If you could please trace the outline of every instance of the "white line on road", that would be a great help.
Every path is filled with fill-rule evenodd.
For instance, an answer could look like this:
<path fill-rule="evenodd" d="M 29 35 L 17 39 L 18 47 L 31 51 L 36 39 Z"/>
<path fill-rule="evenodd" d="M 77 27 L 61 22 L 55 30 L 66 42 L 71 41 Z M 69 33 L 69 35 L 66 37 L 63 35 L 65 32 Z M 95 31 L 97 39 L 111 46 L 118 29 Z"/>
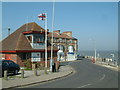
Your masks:
<path fill-rule="evenodd" d="M 93 84 L 88 84 L 84 85 L 76 88 L 82 88 Z M 100 81 L 104 79 L 105 78 L 105 74 L 103 74 L 101 78 L 98 80 Z M 99 81 L 94 81 L 97 82 Z"/>
<path fill-rule="evenodd" d="M 101 79 L 100 77 L 100 81 L 104 79 L 105 78 L 105 74 L 104 73 Z"/>
<path fill-rule="evenodd" d="M 84 85 L 76 88 L 82 88 L 93 84 L 88 84 Z"/>

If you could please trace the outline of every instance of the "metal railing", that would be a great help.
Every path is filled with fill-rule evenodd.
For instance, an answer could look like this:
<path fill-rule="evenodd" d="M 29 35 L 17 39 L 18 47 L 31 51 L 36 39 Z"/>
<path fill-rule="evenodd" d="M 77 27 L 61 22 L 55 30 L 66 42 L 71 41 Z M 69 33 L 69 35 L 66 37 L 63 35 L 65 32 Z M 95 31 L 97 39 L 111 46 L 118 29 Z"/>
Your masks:
<path fill-rule="evenodd" d="M 45 43 L 30 43 L 33 49 L 45 49 Z"/>

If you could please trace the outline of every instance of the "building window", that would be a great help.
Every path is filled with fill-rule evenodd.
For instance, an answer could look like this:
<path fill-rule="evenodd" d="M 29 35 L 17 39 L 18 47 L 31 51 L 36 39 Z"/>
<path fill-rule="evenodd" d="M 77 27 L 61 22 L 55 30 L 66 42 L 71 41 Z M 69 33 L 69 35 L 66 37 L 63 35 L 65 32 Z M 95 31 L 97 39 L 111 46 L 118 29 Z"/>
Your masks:
<path fill-rule="evenodd" d="M 59 42 L 59 39 L 57 39 L 57 42 Z"/>
<path fill-rule="evenodd" d="M 48 38 L 48 41 L 50 41 L 50 38 Z"/>
<path fill-rule="evenodd" d="M 70 40 L 70 43 L 72 43 L 72 40 Z"/>
<path fill-rule="evenodd" d="M 27 36 L 28 39 L 31 44 L 32 41 L 32 36 Z"/>
<path fill-rule="evenodd" d="M 62 42 L 62 39 L 60 37 L 60 42 Z"/>
<path fill-rule="evenodd" d="M 34 43 L 43 43 L 44 41 L 44 37 L 43 36 L 39 34 L 35 34 L 34 37 Z"/>
<path fill-rule="evenodd" d="M 67 43 L 69 43 L 69 40 L 67 38 Z"/>
<path fill-rule="evenodd" d="M 22 53 L 21 58 L 22 60 L 26 60 L 30 58 L 30 57 L 29 53 Z"/>
<path fill-rule="evenodd" d="M 66 41 L 66 39 L 63 39 L 64 44 Z"/>
<path fill-rule="evenodd" d="M 53 41 L 56 42 L 56 38 L 54 38 Z"/>

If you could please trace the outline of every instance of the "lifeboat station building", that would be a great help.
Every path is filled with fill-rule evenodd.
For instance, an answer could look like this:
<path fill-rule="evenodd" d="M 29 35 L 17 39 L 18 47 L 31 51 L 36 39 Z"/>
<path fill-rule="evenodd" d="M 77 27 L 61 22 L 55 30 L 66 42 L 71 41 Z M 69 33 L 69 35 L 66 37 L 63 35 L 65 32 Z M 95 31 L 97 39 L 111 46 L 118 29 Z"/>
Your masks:
<path fill-rule="evenodd" d="M 2 47 L 2 50 L 0 51 L 1 59 L 12 60 L 16 63 L 20 65 L 22 67 L 26 67 L 26 62 L 29 62 L 29 67 L 32 67 L 32 64 L 37 62 L 38 63 L 43 64 L 44 67 L 45 63 L 45 29 L 44 29 L 40 26 L 34 22 L 30 23 L 28 23 L 23 25 L 14 32 L 7 37 L 3 40 L 0 43 Z M 48 55 L 47 59 L 48 59 L 47 61 L 48 65 L 47 67 L 51 66 L 50 65 L 51 51 L 51 45 L 48 40 L 47 43 L 48 41 L 47 46 L 47 57 Z M 53 58 L 54 62 L 57 61 L 57 55 L 58 49 L 57 47 L 53 47 Z M 49 32 L 46 33 L 49 34 Z"/>

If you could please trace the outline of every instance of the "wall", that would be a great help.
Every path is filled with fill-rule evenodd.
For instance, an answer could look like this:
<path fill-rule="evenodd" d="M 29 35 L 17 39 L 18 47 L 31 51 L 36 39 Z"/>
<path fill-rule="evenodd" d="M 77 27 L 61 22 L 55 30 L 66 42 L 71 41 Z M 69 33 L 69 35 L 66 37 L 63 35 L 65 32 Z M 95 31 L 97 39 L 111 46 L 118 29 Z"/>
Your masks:
<path fill-rule="evenodd" d="M 0 56 L 0 60 L 4 59 L 9 60 L 11 60 L 15 62 L 16 64 L 17 62 L 17 54 L 13 53 L 15 54 L 11 53 L 5 53 L 7 54 L 3 53 L 1 55 L 0 53 L 1 58 Z"/>

